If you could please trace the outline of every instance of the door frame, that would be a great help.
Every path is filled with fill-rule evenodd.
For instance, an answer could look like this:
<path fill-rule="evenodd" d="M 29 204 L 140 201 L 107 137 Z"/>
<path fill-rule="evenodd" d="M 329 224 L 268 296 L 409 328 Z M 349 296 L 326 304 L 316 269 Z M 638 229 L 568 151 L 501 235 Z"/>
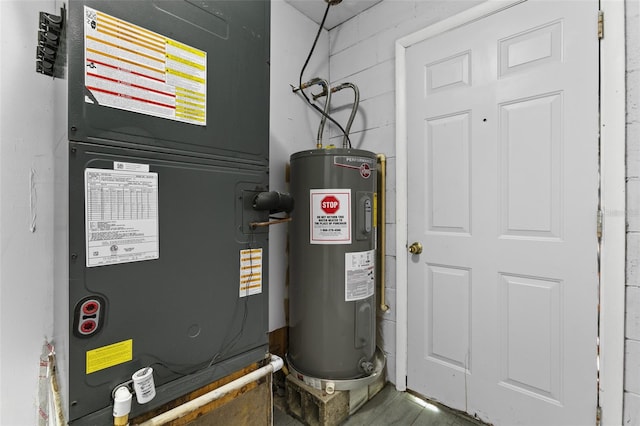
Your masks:
<path fill-rule="evenodd" d="M 600 244 L 599 320 L 600 360 L 598 399 L 601 410 L 601 425 L 622 425 L 623 413 L 624 347 L 625 309 L 626 214 L 625 151 L 625 112 L 626 104 L 625 69 L 625 26 L 624 3 L 617 0 L 600 0 L 600 9 L 606 18 L 606 34 L 600 42 L 600 200 L 602 237 Z M 396 390 L 406 391 L 408 340 L 408 242 L 407 119 L 406 101 L 407 97 L 406 50 L 413 45 L 445 32 L 478 20 L 528 0 L 488 0 L 479 5 L 432 25 L 397 40 L 395 45 L 396 133 L 396 261 L 398 266 L 396 270 Z"/>

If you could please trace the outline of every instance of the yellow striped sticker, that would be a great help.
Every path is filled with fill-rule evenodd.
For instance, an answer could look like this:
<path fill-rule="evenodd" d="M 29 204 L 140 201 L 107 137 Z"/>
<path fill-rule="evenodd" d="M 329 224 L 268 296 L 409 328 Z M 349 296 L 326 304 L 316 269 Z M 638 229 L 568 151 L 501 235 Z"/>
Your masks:
<path fill-rule="evenodd" d="M 205 79 L 182 72 L 174 69 L 167 68 L 166 71 L 169 75 L 170 74 L 190 80 L 203 84 L 205 83 Z"/>
<path fill-rule="evenodd" d="M 196 109 L 184 107 L 179 105 L 176 105 L 176 112 L 179 112 L 195 116 L 200 116 L 204 117 L 205 113 L 204 110 L 200 109 Z"/>
<path fill-rule="evenodd" d="M 259 249 L 246 249 L 240 251 L 240 256 L 239 297 L 246 297 L 252 295 L 262 293 L 262 264 L 263 252 L 261 248 Z"/>
<path fill-rule="evenodd" d="M 205 105 L 202 103 L 187 102 L 187 101 L 179 99 L 176 99 L 176 104 L 179 105 L 184 105 L 198 108 L 198 110 L 203 111 L 202 108 L 204 108 Z"/>
<path fill-rule="evenodd" d="M 97 42 L 95 43 L 100 43 L 135 55 L 146 58 L 153 61 L 164 64 L 164 59 L 150 55 L 121 46 L 117 44 L 88 35 L 85 35 L 86 39 L 88 39 Z"/>
<path fill-rule="evenodd" d="M 105 22 L 111 23 L 111 25 L 115 25 L 120 26 L 125 29 L 129 31 L 134 32 L 147 37 L 157 42 L 162 42 L 162 37 L 155 33 L 139 26 L 135 25 L 112 16 L 98 11 L 95 12 L 99 20 L 98 26 L 99 25 Z"/>
<path fill-rule="evenodd" d="M 86 374 L 89 374 L 133 360 L 133 339 L 126 340 L 116 343 L 91 350 L 86 352 Z"/>
<path fill-rule="evenodd" d="M 169 54 L 166 54 L 166 57 L 171 60 L 182 63 L 183 64 L 200 70 L 203 71 L 206 69 L 205 66 L 186 59 L 185 58 L 181 58 L 177 56 Z"/>
<path fill-rule="evenodd" d="M 200 99 L 205 100 L 205 94 L 201 92 L 198 92 L 181 87 L 177 87 L 175 88 L 176 92 L 176 95 L 179 95 L 185 97 L 196 99 Z"/>
<path fill-rule="evenodd" d="M 191 47 L 179 42 L 170 39 L 166 39 L 167 44 L 177 48 L 188 52 L 193 54 L 197 56 L 204 57 L 206 56 L 206 53 L 198 49 Z"/>
<path fill-rule="evenodd" d="M 205 118 L 200 117 L 196 117 L 192 116 L 189 114 L 187 114 L 176 112 L 175 116 L 179 118 L 180 118 L 191 121 L 198 121 L 204 123 L 205 123 Z"/>

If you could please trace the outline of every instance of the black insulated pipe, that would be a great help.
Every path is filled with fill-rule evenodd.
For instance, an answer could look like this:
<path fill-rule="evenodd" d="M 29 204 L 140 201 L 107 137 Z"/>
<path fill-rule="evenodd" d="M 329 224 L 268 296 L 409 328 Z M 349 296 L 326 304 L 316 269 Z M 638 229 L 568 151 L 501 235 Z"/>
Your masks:
<path fill-rule="evenodd" d="M 289 213 L 294 209 L 294 200 L 291 194 L 274 191 L 262 192 L 256 195 L 253 201 L 253 209 L 255 210 L 262 211 L 269 210 L 270 214 L 274 214 L 282 212 Z"/>

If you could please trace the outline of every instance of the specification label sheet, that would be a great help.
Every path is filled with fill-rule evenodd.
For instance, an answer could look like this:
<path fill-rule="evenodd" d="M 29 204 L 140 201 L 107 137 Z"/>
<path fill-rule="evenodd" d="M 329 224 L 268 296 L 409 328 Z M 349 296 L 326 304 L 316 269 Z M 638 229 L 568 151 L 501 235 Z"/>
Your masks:
<path fill-rule="evenodd" d="M 158 195 L 158 173 L 87 168 L 85 172 L 86 266 L 91 267 L 148 260 L 159 258 Z"/>
<path fill-rule="evenodd" d="M 370 251 L 345 253 L 345 301 L 352 301 L 364 299 L 373 295 L 375 290 L 375 250 L 368 250 Z"/>

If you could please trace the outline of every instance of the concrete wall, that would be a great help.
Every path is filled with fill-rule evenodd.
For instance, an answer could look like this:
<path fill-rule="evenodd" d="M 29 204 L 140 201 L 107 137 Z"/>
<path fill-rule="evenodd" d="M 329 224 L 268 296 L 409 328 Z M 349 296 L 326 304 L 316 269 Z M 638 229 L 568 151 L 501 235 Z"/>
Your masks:
<path fill-rule="evenodd" d="M 640 425 L 640 262 L 640 110 L 639 106 L 640 98 L 640 0 L 626 0 L 626 40 L 627 68 L 626 76 L 627 92 L 627 114 L 626 119 L 627 133 L 626 137 L 627 149 L 627 243 L 626 304 L 626 321 L 624 419 L 624 425 Z"/>
<path fill-rule="evenodd" d="M 351 130 L 352 147 L 385 154 L 388 158 L 387 202 L 386 217 L 387 230 L 386 279 L 387 287 L 385 295 L 390 310 L 384 313 L 378 309 L 378 344 L 387 355 L 388 380 L 395 383 L 395 337 L 396 317 L 395 276 L 396 266 L 395 259 L 395 73 L 395 41 L 399 38 L 465 10 L 481 2 L 468 0 L 444 1 L 409 1 L 385 0 L 333 29 L 329 32 L 330 71 L 332 84 L 347 81 L 355 83 L 360 88 L 361 100 L 359 111 Z M 346 123 L 350 112 L 349 107 L 353 94 L 345 89 L 332 97 L 332 110 L 336 111 L 335 116 L 340 123 Z M 342 138 L 336 128 L 332 128 L 332 143 L 342 145 Z"/>
<path fill-rule="evenodd" d="M 39 357 L 44 340 L 53 334 L 53 209 L 54 151 L 57 140 L 55 120 L 54 79 L 35 73 L 35 54 L 39 11 L 56 12 L 54 0 L 34 1 L 2 0 L 0 4 L 0 75 L 0 194 L 0 314 L 0 425 L 35 425 L 38 381 Z"/>
<path fill-rule="evenodd" d="M 288 191 L 288 185 L 285 181 L 285 170 L 291 154 L 300 150 L 314 148 L 316 139 L 319 117 L 305 102 L 300 96 L 293 93 L 289 84 L 298 85 L 300 71 L 306 59 L 319 26 L 282 0 L 273 0 L 271 13 L 271 86 L 270 133 L 270 190 Z M 274 330 L 286 326 L 285 309 L 285 300 L 288 296 L 287 279 L 286 271 L 287 267 L 287 225 L 275 225 L 270 228 L 269 241 L 270 256 L 269 269 L 270 301 L 269 330 Z M 329 78 L 328 45 L 328 32 L 324 29 L 318 41 L 314 54 L 304 73 L 304 80 L 317 76 Z"/>

